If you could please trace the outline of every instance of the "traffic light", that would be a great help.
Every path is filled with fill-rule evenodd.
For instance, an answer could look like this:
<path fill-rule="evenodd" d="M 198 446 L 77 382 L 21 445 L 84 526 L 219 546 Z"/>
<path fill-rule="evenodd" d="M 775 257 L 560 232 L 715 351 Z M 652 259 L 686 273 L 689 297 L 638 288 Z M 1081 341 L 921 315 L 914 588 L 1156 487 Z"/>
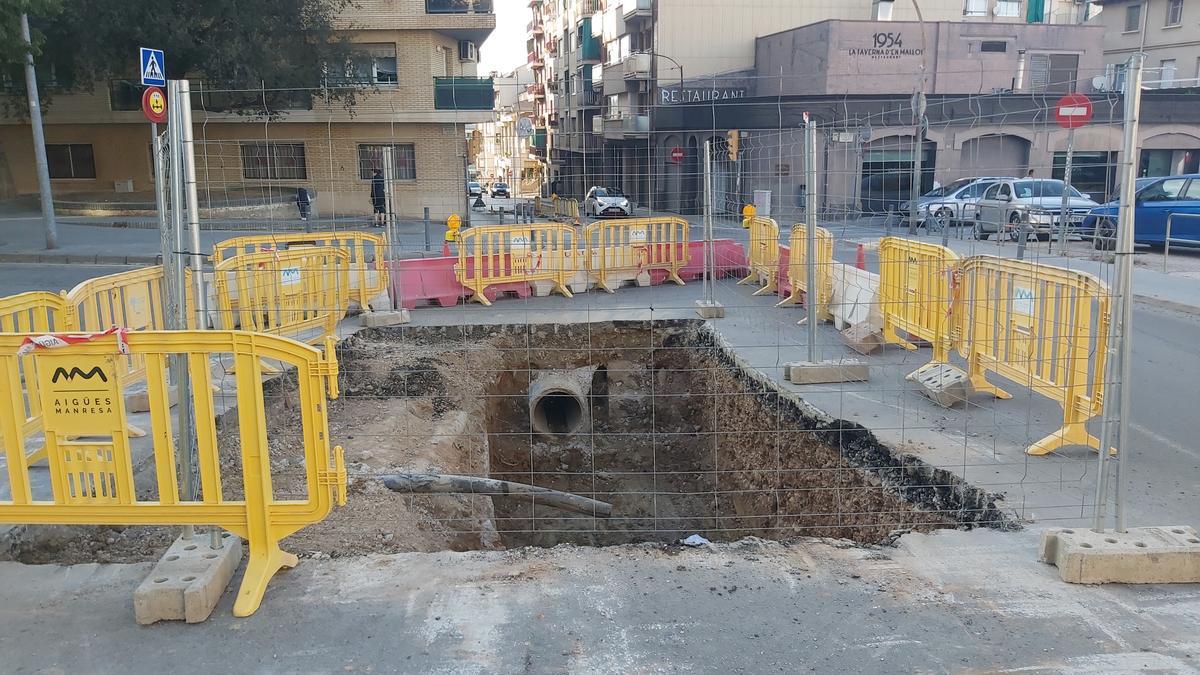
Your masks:
<path fill-rule="evenodd" d="M 728 157 L 730 161 L 735 161 L 738 159 L 739 145 L 739 131 L 735 129 L 727 132 L 727 137 Z"/>

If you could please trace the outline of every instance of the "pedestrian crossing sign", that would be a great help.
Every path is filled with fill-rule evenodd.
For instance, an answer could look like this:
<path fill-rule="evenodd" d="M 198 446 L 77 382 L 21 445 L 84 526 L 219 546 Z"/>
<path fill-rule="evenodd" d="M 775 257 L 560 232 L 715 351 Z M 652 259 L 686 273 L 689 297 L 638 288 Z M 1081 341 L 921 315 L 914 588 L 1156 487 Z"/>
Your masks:
<path fill-rule="evenodd" d="M 140 52 L 140 61 L 141 83 L 145 86 L 151 86 L 166 87 L 164 51 L 160 50 L 141 47 Z"/>

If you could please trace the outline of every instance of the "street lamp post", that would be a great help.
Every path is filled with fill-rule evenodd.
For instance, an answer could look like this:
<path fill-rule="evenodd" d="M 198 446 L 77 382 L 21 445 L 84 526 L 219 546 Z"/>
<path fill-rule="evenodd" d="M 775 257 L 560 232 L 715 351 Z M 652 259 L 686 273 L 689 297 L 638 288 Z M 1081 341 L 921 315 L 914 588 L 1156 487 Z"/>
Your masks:
<path fill-rule="evenodd" d="M 653 100 L 652 94 L 647 145 L 647 205 L 648 215 L 653 209 L 653 200 L 654 190 L 653 186 L 654 164 L 654 153 L 653 149 L 654 141 L 653 134 L 655 130 L 655 113 L 658 102 Z M 652 57 L 663 58 L 673 63 L 679 71 L 679 88 L 681 97 L 684 86 L 684 73 L 683 66 L 673 58 L 653 51 L 644 52 Z M 657 89 L 658 80 L 657 75 L 657 66 L 652 66 L 652 74 L 654 85 L 652 91 Z"/>

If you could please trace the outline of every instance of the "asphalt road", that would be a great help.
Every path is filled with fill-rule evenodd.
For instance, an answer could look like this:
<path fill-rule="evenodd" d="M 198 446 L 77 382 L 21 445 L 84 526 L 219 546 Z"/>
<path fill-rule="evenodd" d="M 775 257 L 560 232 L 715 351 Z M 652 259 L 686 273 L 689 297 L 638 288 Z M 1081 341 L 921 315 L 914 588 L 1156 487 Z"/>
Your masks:
<path fill-rule="evenodd" d="M 57 292 L 63 290 L 70 290 L 78 283 L 91 278 L 122 272 L 134 268 L 130 266 L 116 265 L 90 265 L 14 264 L 0 264 L 0 296 L 38 290 Z"/>

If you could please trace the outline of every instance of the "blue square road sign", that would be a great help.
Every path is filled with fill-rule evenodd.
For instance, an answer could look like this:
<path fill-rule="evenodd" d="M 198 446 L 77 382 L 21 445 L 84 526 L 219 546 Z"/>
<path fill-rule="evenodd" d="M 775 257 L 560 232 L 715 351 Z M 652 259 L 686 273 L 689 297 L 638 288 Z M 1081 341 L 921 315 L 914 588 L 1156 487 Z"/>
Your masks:
<path fill-rule="evenodd" d="M 141 47 L 140 52 L 140 63 L 141 83 L 145 86 L 151 86 L 166 87 L 164 51 L 160 50 Z"/>

